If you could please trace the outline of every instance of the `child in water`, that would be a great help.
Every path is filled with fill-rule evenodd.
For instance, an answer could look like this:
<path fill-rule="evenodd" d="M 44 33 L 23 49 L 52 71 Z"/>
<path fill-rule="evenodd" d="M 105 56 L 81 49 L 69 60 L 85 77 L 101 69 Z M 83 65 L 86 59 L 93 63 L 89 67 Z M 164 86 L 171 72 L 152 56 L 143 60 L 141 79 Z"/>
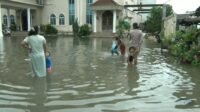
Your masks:
<path fill-rule="evenodd" d="M 119 55 L 118 50 L 118 46 L 114 40 L 112 44 L 111 53 L 112 55 L 116 54 Z"/>
<path fill-rule="evenodd" d="M 132 46 L 129 48 L 129 52 L 127 62 L 129 65 L 133 64 L 133 62 L 135 58 L 135 56 L 137 52 L 136 47 Z"/>
<path fill-rule="evenodd" d="M 119 46 L 121 55 L 125 55 L 125 45 L 122 40 L 118 37 L 116 37 L 117 45 Z"/>
<path fill-rule="evenodd" d="M 52 64 L 50 54 L 50 52 L 46 52 L 46 65 L 47 73 L 52 73 Z"/>

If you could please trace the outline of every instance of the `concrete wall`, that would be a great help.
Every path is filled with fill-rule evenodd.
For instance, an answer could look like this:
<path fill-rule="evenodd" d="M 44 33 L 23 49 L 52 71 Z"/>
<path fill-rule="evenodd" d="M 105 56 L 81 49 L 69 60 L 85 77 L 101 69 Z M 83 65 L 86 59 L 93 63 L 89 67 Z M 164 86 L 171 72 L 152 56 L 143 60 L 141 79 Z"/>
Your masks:
<path fill-rule="evenodd" d="M 176 34 L 176 28 L 177 18 L 175 14 L 172 15 L 168 17 L 164 20 L 164 37 L 169 38 L 171 36 Z"/>

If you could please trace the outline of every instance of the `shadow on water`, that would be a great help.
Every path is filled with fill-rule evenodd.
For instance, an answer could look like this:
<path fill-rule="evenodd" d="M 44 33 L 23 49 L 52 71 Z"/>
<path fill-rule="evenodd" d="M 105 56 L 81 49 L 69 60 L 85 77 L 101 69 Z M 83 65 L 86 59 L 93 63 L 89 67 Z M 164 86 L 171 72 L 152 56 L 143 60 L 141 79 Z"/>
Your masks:
<path fill-rule="evenodd" d="M 48 36 L 50 37 L 46 37 L 47 42 L 49 47 L 54 48 L 55 48 L 57 43 L 58 37 L 56 36 Z"/>

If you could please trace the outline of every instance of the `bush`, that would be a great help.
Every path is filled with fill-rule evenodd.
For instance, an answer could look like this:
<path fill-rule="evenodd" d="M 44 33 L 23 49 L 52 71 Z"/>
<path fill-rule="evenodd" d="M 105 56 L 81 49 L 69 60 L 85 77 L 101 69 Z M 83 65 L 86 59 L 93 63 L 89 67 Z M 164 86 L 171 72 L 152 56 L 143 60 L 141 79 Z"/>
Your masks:
<path fill-rule="evenodd" d="M 85 36 L 87 36 L 91 34 L 91 30 L 89 26 L 86 24 L 82 25 L 80 28 L 79 35 L 80 37 Z"/>
<path fill-rule="evenodd" d="M 130 23 L 126 21 L 125 20 L 124 18 L 123 20 L 119 20 L 118 24 L 116 28 L 117 28 L 117 33 L 119 37 L 123 37 L 123 35 L 126 29 L 127 30 L 129 31 L 131 26 L 130 27 Z"/>
<path fill-rule="evenodd" d="M 200 64 L 200 49 L 198 45 L 199 44 L 198 42 L 198 38 L 200 31 L 194 28 L 190 28 L 185 32 L 178 32 L 176 38 L 172 42 L 170 46 L 170 52 L 172 55 L 177 56 L 180 60 L 180 61 L 185 63 Z"/>
<path fill-rule="evenodd" d="M 46 29 L 46 26 L 48 25 L 42 25 L 44 24 L 40 25 L 40 31 L 44 33 Z"/>
<path fill-rule="evenodd" d="M 11 31 L 16 31 L 17 28 L 15 23 L 11 23 L 10 28 Z"/>
<path fill-rule="evenodd" d="M 58 31 L 54 26 L 50 25 L 46 25 L 45 32 L 45 34 L 57 34 L 58 32 Z"/>

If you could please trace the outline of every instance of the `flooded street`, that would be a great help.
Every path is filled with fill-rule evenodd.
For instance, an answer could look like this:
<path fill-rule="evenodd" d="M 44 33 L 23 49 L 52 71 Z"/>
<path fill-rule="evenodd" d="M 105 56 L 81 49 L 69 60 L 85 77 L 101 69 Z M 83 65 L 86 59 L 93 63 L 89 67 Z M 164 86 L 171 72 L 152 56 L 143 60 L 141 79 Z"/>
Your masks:
<path fill-rule="evenodd" d="M 53 73 L 44 78 L 33 78 L 31 75 L 31 67 L 28 59 L 28 52 L 19 46 L 23 38 L 2 38 L 0 42 L 0 112 L 200 112 L 200 71 L 199 67 L 179 64 L 176 59 L 160 53 L 160 47 L 153 42 L 149 41 L 145 41 L 141 52 L 139 58 L 137 66 L 127 66 L 126 57 L 118 56 L 111 56 L 110 50 L 112 41 L 112 39 L 100 38 L 81 40 L 65 37 L 51 37 L 47 39 L 49 50 L 50 48 L 53 64 Z"/>

